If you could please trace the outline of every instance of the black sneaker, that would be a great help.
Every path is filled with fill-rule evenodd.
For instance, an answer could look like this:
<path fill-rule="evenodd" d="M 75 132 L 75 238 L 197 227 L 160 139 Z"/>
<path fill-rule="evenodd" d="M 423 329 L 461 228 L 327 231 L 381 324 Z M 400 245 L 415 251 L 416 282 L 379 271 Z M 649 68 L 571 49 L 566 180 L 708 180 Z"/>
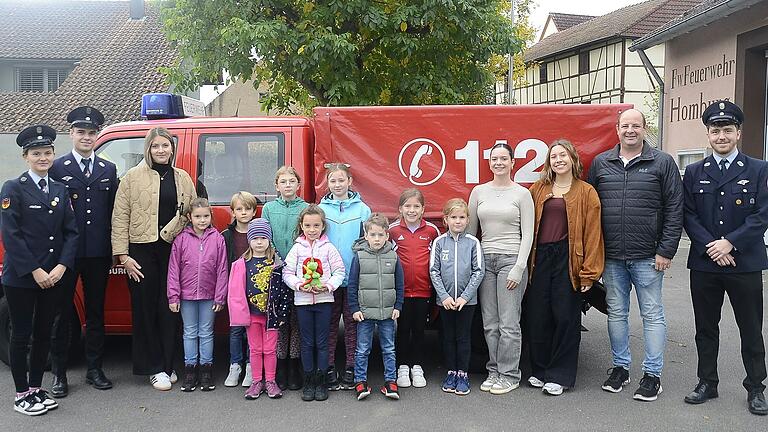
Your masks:
<path fill-rule="evenodd" d="M 663 390 L 660 383 L 660 378 L 649 374 L 646 372 L 640 382 L 639 387 L 634 394 L 633 398 L 636 400 L 645 401 L 655 401 L 659 395 Z"/>
<path fill-rule="evenodd" d="M 602 389 L 613 393 L 617 393 L 622 391 L 624 385 L 628 385 L 630 382 L 629 371 L 622 367 L 617 366 L 609 370 L 609 378 L 602 384 Z"/>
<path fill-rule="evenodd" d="M 336 371 L 334 366 L 330 366 L 327 371 L 325 375 L 325 382 L 326 380 L 328 390 L 336 391 L 341 389 L 341 384 L 339 381 L 338 375 Z"/>
<path fill-rule="evenodd" d="M 181 387 L 181 391 L 186 392 L 191 392 L 195 390 L 197 385 L 197 365 L 185 365 L 182 383 Z"/>
<path fill-rule="evenodd" d="M 39 401 L 34 393 L 31 393 L 23 397 L 16 399 L 14 402 L 14 410 L 22 414 L 30 416 L 34 416 L 41 415 L 47 413 L 48 409 Z"/>
<path fill-rule="evenodd" d="M 341 383 L 341 390 L 351 390 L 355 388 L 354 375 L 354 368 L 346 368 Z"/>
<path fill-rule="evenodd" d="M 47 391 L 42 389 L 39 389 L 32 393 L 35 397 L 37 401 L 42 404 L 48 410 L 54 410 L 59 406 L 57 401 L 51 397 Z"/>
<path fill-rule="evenodd" d="M 215 390 L 215 386 L 214 381 L 212 374 L 212 364 L 209 363 L 200 365 L 200 389 L 203 391 L 210 391 Z"/>

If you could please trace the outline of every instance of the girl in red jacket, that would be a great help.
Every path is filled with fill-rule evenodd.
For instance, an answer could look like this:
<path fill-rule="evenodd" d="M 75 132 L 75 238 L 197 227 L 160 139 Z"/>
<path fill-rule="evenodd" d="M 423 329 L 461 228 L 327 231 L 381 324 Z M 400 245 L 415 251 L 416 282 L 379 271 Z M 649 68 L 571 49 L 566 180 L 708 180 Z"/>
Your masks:
<path fill-rule="evenodd" d="M 429 302 L 432 295 L 429 267 L 431 244 L 441 234 L 435 224 L 422 220 L 424 209 L 424 196 L 418 189 L 410 188 L 401 193 L 398 206 L 400 218 L 390 225 L 390 237 L 396 246 L 396 252 L 402 264 L 405 276 L 405 299 L 402 311 L 398 320 L 396 339 L 398 370 L 397 386 L 402 387 L 426 387 L 426 382 L 422 368 L 423 360 L 424 332 L 427 323 L 429 312 Z"/>
<path fill-rule="evenodd" d="M 213 332 L 215 313 L 220 311 L 226 303 L 228 272 L 228 261 L 225 241 L 223 237 L 211 224 L 211 210 L 208 200 L 203 198 L 197 198 L 192 201 L 188 218 L 191 222 L 174 240 L 169 261 L 167 284 L 167 292 L 169 307 L 172 312 L 181 312 L 184 330 L 183 336 L 185 360 L 185 369 L 181 391 L 194 391 L 198 382 L 197 376 L 198 360 L 200 364 L 200 377 L 199 384 L 202 391 L 214 390 L 212 372 L 213 350 Z"/>

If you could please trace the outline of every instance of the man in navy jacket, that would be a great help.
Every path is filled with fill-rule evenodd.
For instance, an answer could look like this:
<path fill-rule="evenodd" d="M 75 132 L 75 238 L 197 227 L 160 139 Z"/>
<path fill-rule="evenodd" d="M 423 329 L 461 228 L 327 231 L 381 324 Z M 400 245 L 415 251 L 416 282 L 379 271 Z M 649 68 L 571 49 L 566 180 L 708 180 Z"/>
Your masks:
<path fill-rule="evenodd" d="M 713 154 L 701 161 L 687 166 L 684 178 L 684 227 L 691 240 L 691 249 L 689 254 L 690 284 L 695 319 L 699 382 L 684 401 L 691 404 L 699 404 L 718 396 L 717 358 L 719 346 L 719 323 L 724 296 L 727 291 L 740 332 L 742 358 L 747 376 L 742 383 L 748 393 L 748 409 L 752 414 L 767 415 L 768 409 L 764 395 L 766 374 L 765 353 L 762 331 L 763 304 L 761 271 L 768 268 L 768 259 L 762 237 L 768 227 L 768 163 L 742 154 L 737 150 L 744 114 L 738 106 L 728 101 L 719 101 L 710 105 L 702 115 Z"/>

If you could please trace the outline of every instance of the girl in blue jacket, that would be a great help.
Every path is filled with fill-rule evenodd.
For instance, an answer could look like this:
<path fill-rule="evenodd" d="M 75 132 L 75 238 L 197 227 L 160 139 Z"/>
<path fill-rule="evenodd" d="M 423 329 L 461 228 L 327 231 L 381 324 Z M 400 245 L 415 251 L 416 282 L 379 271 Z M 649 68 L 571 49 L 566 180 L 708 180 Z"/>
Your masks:
<path fill-rule="evenodd" d="M 329 192 L 321 201 L 319 205 L 326 214 L 327 235 L 332 244 L 337 248 L 341 255 L 345 266 L 346 274 L 349 274 L 350 266 L 354 255 L 352 244 L 363 235 L 363 223 L 371 216 L 371 210 L 362 200 L 359 193 L 351 190 L 352 178 L 349 165 L 342 163 L 326 164 L 326 176 Z M 350 311 L 347 296 L 347 277 L 340 288 L 334 291 L 334 300 L 328 342 L 330 364 L 327 373 L 327 382 L 329 390 L 354 389 L 354 359 L 356 343 L 356 324 Z M 338 330 L 342 311 L 344 322 L 345 370 L 340 382 L 334 364 Z"/>

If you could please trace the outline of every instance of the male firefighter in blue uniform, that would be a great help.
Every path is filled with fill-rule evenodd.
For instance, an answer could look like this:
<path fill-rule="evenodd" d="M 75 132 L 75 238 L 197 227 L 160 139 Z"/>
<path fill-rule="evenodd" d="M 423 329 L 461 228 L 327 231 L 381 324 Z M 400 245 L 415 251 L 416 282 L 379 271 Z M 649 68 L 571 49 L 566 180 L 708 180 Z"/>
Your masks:
<path fill-rule="evenodd" d="M 732 306 L 741 337 L 741 354 L 746 373 L 743 385 L 748 393 L 747 402 L 749 412 L 758 415 L 767 415 L 768 409 L 764 395 L 766 374 L 765 351 L 762 333 L 763 305 L 762 280 L 761 274 L 768 264 L 763 238 L 768 225 L 768 162 L 746 156 L 737 149 L 745 114 L 738 106 L 728 101 L 719 101 L 712 104 L 704 111 L 702 118 L 713 153 L 703 160 L 686 167 L 684 179 L 684 227 L 691 241 L 688 263 L 690 271 L 690 284 L 695 320 L 699 383 L 685 398 L 685 402 L 698 405 L 718 396 L 717 360 L 719 347 L 719 324 L 725 292 Z"/>
<path fill-rule="evenodd" d="M 112 265 L 111 243 L 111 213 L 118 184 L 115 164 L 96 156 L 94 149 L 99 129 L 105 118 L 96 108 L 84 106 L 75 109 L 68 114 L 67 121 L 70 125 L 70 134 L 73 144 L 73 150 L 55 161 L 51 170 L 52 177 L 66 186 L 70 196 L 80 234 L 77 255 L 74 268 L 66 272 L 62 282 L 65 293 L 55 322 L 51 348 L 53 380 L 52 391 L 53 396 L 59 398 L 67 396 L 69 390 L 66 373 L 71 334 L 79 335 L 79 329 L 71 329 L 73 308 L 72 301 L 78 278 L 82 281 L 85 309 L 85 356 L 87 365 L 86 382 L 95 388 L 104 390 L 112 388 L 112 383 L 105 375 L 102 368 L 104 340 L 104 302 L 109 271 Z"/>

